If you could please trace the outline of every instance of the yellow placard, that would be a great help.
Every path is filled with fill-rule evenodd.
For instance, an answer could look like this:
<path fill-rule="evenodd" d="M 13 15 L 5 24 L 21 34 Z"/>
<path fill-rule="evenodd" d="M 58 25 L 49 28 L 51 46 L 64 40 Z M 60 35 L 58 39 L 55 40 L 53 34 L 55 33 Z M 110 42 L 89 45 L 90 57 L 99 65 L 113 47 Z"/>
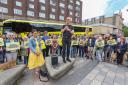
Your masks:
<path fill-rule="evenodd" d="M 46 44 L 45 46 L 44 40 L 42 40 L 40 41 L 42 48 L 42 49 L 46 49 Z"/>
<path fill-rule="evenodd" d="M 78 41 L 76 40 L 72 40 L 72 45 L 78 45 Z"/>
<path fill-rule="evenodd" d="M 29 48 L 29 41 L 25 41 L 24 44 L 24 48 Z"/>
<path fill-rule="evenodd" d="M 0 46 L 4 46 L 4 42 L 2 38 L 0 38 Z"/>
<path fill-rule="evenodd" d="M 58 43 L 61 47 L 62 45 L 62 38 L 58 38 Z"/>
<path fill-rule="evenodd" d="M 97 41 L 96 44 L 97 47 L 104 47 L 104 41 L 103 40 L 101 41 Z"/>
<path fill-rule="evenodd" d="M 20 49 L 20 43 L 18 42 L 8 42 L 10 43 L 6 43 L 6 50 L 9 51 L 14 51 Z"/>
<path fill-rule="evenodd" d="M 79 45 L 85 45 L 85 41 L 84 40 L 80 40 L 79 43 Z"/>
<path fill-rule="evenodd" d="M 52 43 L 52 39 L 47 39 L 45 42 L 46 45 L 51 45 Z"/>
<path fill-rule="evenodd" d="M 116 45 L 117 43 L 115 39 L 111 39 L 113 40 L 108 40 L 107 44 L 108 43 L 110 45 Z"/>

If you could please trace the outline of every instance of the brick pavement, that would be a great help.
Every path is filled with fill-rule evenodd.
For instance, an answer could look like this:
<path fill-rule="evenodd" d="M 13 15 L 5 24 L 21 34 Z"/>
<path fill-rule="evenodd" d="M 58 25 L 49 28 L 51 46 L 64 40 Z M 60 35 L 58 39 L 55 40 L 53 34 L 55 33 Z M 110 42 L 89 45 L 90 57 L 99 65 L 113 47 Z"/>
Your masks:
<path fill-rule="evenodd" d="M 101 63 L 99 63 L 87 76 L 77 85 L 128 85 L 128 69 L 127 67 L 119 66 L 107 63 L 103 63 L 105 62 Z"/>

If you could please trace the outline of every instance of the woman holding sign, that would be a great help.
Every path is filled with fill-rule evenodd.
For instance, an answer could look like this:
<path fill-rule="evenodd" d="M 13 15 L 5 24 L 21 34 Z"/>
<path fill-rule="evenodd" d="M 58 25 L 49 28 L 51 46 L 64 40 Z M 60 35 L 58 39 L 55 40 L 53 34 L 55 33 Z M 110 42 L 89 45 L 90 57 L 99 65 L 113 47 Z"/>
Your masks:
<path fill-rule="evenodd" d="M 44 59 L 43 55 L 41 51 L 41 44 L 39 38 L 37 36 L 37 31 L 35 30 L 33 30 L 32 35 L 34 35 L 30 38 L 29 45 L 30 51 L 28 64 L 28 68 L 30 69 L 34 69 L 36 75 L 38 76 L 39 74 L 40 68 L 44 63 Z"/>
<path fill-rule="evenodd" d="M 96 57 L 98 61 L 102 62 L 104 58 L 104 54 L 103 50 L 105 45 L 104 41 L 100 35 L 96 41 L 95 48 L 96 46 Z"/>
<path fill-rule="evenodd" d="M 5 42 L 6 50 L 6 56 L 7 60 L 11 65 L 12 66 L 16 65 L 17 54 L 17 50 L 20 49 L 20 44 L 15 38 L 15 34 L 13 33 L 9 33 L 7 34 L 9 38 L 8 39 L 7 38 Z"/>

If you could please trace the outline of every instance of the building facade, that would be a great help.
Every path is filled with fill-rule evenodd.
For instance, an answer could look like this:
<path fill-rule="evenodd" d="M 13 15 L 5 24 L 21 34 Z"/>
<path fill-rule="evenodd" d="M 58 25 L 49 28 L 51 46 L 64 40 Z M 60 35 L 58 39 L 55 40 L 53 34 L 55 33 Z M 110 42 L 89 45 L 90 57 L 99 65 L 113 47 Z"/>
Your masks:
<path fill-rule="evenodd" d="M 109 17 L 102 16 L 95 18 L 93 18 L 85 20 L 86 21 L 82 24 L 88 25 L 99 24 L 105 24 L 109 26 L 110 25 L 112 25 L 121 30 L 122 30 L 123 25 L 124 27 L 123 23 L 123 19 L 121 14 L 120 13 L 118 14 L 114 14 L 113 16 Z"/>
<path fill-rule="evenodd" d="M 1 20 L 8 19 L 16 19 L 33 20 L 46 20 L 59 21 L 63 21 L 69 16 L 73 18 L 73 23 L 81 23 L 82 19 L 82 1 L 78 0 L 0 0 L 0 18 Z"/>

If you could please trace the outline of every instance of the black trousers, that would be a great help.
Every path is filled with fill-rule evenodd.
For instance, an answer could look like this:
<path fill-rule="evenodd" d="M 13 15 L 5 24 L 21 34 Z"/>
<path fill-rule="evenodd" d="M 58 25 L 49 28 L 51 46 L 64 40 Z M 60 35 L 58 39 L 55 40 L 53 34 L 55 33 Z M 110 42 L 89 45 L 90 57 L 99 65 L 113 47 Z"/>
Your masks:
<path fill-rule="evenodd" d="M 62 58 L 65 59 L 65 54 L 67 57 L 68 60 L 69 58 L 70 52 L 71 40 L 67 39 L 63 39 L 62 42 L 63 46 L 62 47 Z"/>
<path fill-rule="evenodd" d="M 49 56 L 49 53 L 51 46 L 47 45 L 46 48 L 46 56 L 44 57 Z"/>
<path fill-rule="evenodd" d="M 126 53 L 124 52 L 119 52 L 121 53 L 117 52 L 117 64 L 122 64 L 124 54 Z"/>

